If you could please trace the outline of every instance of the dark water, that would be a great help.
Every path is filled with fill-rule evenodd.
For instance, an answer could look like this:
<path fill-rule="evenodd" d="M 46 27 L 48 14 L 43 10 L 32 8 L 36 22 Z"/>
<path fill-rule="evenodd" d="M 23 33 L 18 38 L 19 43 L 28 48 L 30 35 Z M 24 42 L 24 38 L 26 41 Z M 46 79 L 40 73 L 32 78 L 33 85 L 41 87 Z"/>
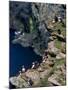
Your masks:
<path fill-rule="evenodd" d="M 10 66 L 9 64 L 10 68 L 10 72 L 9 72 L 11 77 L 12 76 L 19 74 L 18 73 L 20 69 L 21 71 L 21 66 L 24 65 L 26 69 L 30 68 L 33 61 L 40 61 L 41 59 L 41 57 L 35 53 L 31 47 L 26 47 L 26 48 L 21 46 L 20 44 L 15 44 L 11 43 L 12 40 L 14 35 L 14 31 L 11 30 L 10 33 L 10 64 L 9 62 Z"/>

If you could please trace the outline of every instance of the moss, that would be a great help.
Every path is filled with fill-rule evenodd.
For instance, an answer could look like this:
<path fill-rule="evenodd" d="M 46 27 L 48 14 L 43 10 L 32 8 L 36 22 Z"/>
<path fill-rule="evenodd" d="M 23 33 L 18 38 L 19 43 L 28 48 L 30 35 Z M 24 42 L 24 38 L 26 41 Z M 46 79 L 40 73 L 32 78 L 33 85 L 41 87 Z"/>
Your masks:
<path fill-rule="evenodd" d="M 40 87 L 41 85 L 41 87 L 46 86 L 48 86 L 48 78 L 43 78 L 45 79 L 41 79 Z"/>
<path fill-rule="evenodd" d="M 36 24 L 35 19 L 34 21 L 32 17 L 30 17 L 29 20 L 29 25 L 30 31 L 31 33 L 36 32 Z"/>
<path fill-rule="evenodd" d="M 65 60 L 63 59 L 58 59 L 60 60 L 56 60 L 55 65 L 57 65 L 60 64 L 58 65 L 64 64 Z"/>
<path fill-rule="evenodd" d="M 65 60 L 63 59 L 59 59 L 58 61 L 57 59 L 53 67 L 53 71 L 57 70 L 57 66 L 60 65 L 64 64 L 65 62 Z"/>
<path fill-rule="evenodd" d="M 60 42 L 57 38 L 55 41 L 55 44 L 56 48 L 61 49 L 61 40 Z"/>
<path fill-rule="evenodd" d="M 34 29 L 33 25 L 33 21 L 31 17 L 30 16 L 29 21 L 30 31 L 31 33 Z"/>

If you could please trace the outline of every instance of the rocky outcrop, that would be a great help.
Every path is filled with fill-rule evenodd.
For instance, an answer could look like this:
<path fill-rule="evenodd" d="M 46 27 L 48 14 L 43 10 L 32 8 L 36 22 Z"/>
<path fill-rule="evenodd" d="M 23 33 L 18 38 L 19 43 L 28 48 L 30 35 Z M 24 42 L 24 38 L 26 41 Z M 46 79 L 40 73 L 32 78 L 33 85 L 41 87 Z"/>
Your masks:
<path fill-rule="evenodd" d="M 57 54 L 56 59 L 62 59 L 66 57 L 66 55 L 65 54 L 60 52 L 60 53 Z"/>
<path fill-rule="evenodd" d="M 55 85 L 60 86 L 62 85 L 55 79 L 58 77 L 57 74 L 53 74 L 52 76 L 48 78 L 48 81 Z"/>
<path fill-rule="evenodd" d="M 55 73 L 51 75 L 48 79 L 48 81 L 55 85 L 59 86 L 64 85 L 65 85 L 65 79 L 66 81 L 65 77 L 65 73 L 66 73 L 64 64 L 60 65 L 58 65 L 56 66 L 57 70 L 53 72 Z"/>
<path fill-rule="evenodd" d="M 63 15 L 63 18 L 65 16 L 65 11 L 64 8 L 62 8 L 63 6 L 62 5 L 46 4 L 45 3 L 33 3 L 33 5 L 32 5 L 32 11 L 34 16 L 37 19 L 37 22 L 44 21 L 47 25 L 47 27 L 50 21 L 52 21 L 54 19 L 55 15 L 60 16 L 61 15 L 61 16 Z M 63 10 L 63 13 L 61 13 L 61 10 Z M 62 9 L 61 8 L 62 8 Z M 60 13 L 59 13 L 60 12 Z"/>
<path fill-rule="evenodd" d="M 65 60 L 60 60 L 58 61 L 53 63 L 53 65 L 50 65 L 49 61 L 48 63 L 46 62 L 44 63 L 44 67 L 43 65 L 42 67 L 43 63 L 41 63 L 42 65 L 35 69 L 30 69 L 28 70 L 24 73 L 23 73 L 20 75 L 13 77 L 10 78 L 10 83 L 11 81 L 12 85 L 14 85 L 18 88 L 28 87 L 32 87 L 41 86 L 41 83 L 43 87 L 44 86 L 50 86 L 48 85 L 54 86 L 54 85 L 58 86 L 65 85 L 65 79 L 66 81 L 65 77 L 66 73 L 65 69 L 65 65 L 64 64 L 66 63 L 62 62 Z M 47 84 L 43 84 L 44 83 L 45 83 L 45 82 L 50 84 L 45 85 Z M 31 84 L 30 81 L 27 80 L 31 80 Z M 42 69 L 39 69 L 40 68 Z"/>
<path fill-rule="evenodd" d="M 26 88 L 31 86 L 28 84 L 28 81 L 27 83 L 25 79 L 20 77 L 20 74 L 18 77 L 14 76 L 16 77 L 11 77 L 10 80 L 11 84 L 17 87 L 18 88 L 24 88 L 25 87 Z"/>
<path fill-rule="evenodd" d="M 55 56 L 59 53 L 59 49 L 55 47 L 55 41 L 52 41 L 48 43 L 48 51 L 51 56 Z"/>
<path fill-rule="evenodd" d="M 40 78 L 44 79 L 46 76 L 47 78 L 48 74 L 49 76 L 52 70 L 52 68 L 48 69 L 47 69 L 40 73 Z"/>
<path fill-rule="evenodd" d="M 40 81 L 40 75 L 38 71 L 36 70 L 28 70 L 26 73 L 26 77 L 30 78 L 33 82 L 33 86 L 37 85 Z"/>

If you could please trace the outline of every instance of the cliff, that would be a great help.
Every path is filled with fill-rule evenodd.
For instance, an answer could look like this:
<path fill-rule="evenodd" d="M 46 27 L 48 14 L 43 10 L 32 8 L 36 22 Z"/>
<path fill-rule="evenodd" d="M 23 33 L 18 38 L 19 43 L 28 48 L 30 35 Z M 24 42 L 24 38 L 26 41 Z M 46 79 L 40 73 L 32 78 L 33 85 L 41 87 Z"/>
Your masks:
<path fill-rule="evenodd" d="M 25 47 L 29 47 L 29 46 L 33 48 L 36 53 L 42 56 L 42 59 L 40 64 L 35 66 L 34 68 L 31 68 L 24 72 L 20 72 L 17 76 L 11 77 L 10 76 L 10 81 L 12 85 L 16 86 L 16 88 L 21 88 L 34 87 L 55 86 L 59 86 L 66 85 L 66 52 L 66 15 L 66 10 L 65 5 L 58 5 L 50 4 L 32 3 L 28 3 L 26 6 L 26 3 L 20 3 L 16 2 L 18 3 L 11 3 L 10 9 L 11 19 L 11 23 L 10 28 L 12 28 L 16 30 L 16 32 L 20 31 L 20 34 L 16 35 L 15 36 L 12 42 L 13 44 L 18 43 Z M 14 10 L 15 13 L 13 15 L 13 10 Z M 46 56 L 46 52 L 45 54 L 46 50 L 47 51 L 47 55 Z M 16 7 L 13 9 L 12 8 L 12 7 Z M 29 7 L 29 11 L 28 9 Z M 30 13 L 31 11 L 31 15 Z"/>
<path fill-rule="evenodd" d="M 12 42 L 14 43 L 18 43 L 25 47 L 30 47 L 28 46 L 32 47 L 37 54 L 42 56 L 44 52 L 44 50 L 48 48 L 48 43 L 50 35 L 51 35 L 50 31 L 54 30 L 54 27 L 53 29 L 51 24 L 50 26 L 50 22 L 54 19 L 59 17 L 60 15 L 61 17 L 61 18 L 65 19 L 66 10 L 65 9 L 65 5 L 61 4 L 61 5 L 48 4 L 44 3 L 34 3 L 18 2 L 12 2 L 14 1 L 10 2 L 10 28 L 13 28 L 11 29 L 16 31 L 15 34 L 14 38 Z"/>
<path fill-rule="evenodd" d="M 40 87 L 44 86 L 42 87 L 47 86 L 59 86 L 66 85 L 66 59 L 65 61 L 66 56 L 65 51 L 66 53 L 65 48 L 65 41 L 61 41 L 61 39 L 58 39 L 57 34 L 57 32 L 54 36 L 56 37 L 51 36 L 50 39 L 51 39 L 48 44 L 48 50 L 47 48 L 48 53 L 47 57 L 48 56 L 46 59 L 45 53 L 42 57 L 42 59 L 40 65 L 36 66 L 35 67 L 35 68 L 28 69 L 27 71 L 23 73 L 23 72 L 17 76 L 12 77 L 10 78 L 10 82 L 18 88 L 22 88 L 26 87 L 24 88 L 31 87 Z M 59 37 L 61 36 L 60 34 Z M 62 38 L 65 36 L 61 37 Z M 52 33 L 54 33 L 53 31 Z M 54 38 L 56 39 L 53 39 Z"/>

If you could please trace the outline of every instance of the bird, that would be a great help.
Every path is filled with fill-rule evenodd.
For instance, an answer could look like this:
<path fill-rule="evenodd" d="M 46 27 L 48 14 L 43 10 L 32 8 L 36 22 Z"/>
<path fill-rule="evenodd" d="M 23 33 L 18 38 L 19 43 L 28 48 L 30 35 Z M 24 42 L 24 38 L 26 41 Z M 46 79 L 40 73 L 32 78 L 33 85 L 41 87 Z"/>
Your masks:
<path fill-rule="evenodd" d="M 21 31 L 15 31 L 15 35 L 20 35 L 21 33 Z"/>
<path fill-rule="evenodd" d="M 32 69 L 36 68 L 35 67 L 35 63 L 33 61 L 32 65 Z"/>
<path fill-rule="evenodd" d="M 23 64 L 22 68 L 22 72 L 26 72 L 24 71 L 26 70 Z"/>
<path fill-rule="evenodd" d="M 62 20 L 61 16 L 58 17 L 58 22 L 61 22 Z"/>
<path fill-rule="evenodd" d="M 42 62 L 44 63 L 45 62 L 45 58 Z"/>

